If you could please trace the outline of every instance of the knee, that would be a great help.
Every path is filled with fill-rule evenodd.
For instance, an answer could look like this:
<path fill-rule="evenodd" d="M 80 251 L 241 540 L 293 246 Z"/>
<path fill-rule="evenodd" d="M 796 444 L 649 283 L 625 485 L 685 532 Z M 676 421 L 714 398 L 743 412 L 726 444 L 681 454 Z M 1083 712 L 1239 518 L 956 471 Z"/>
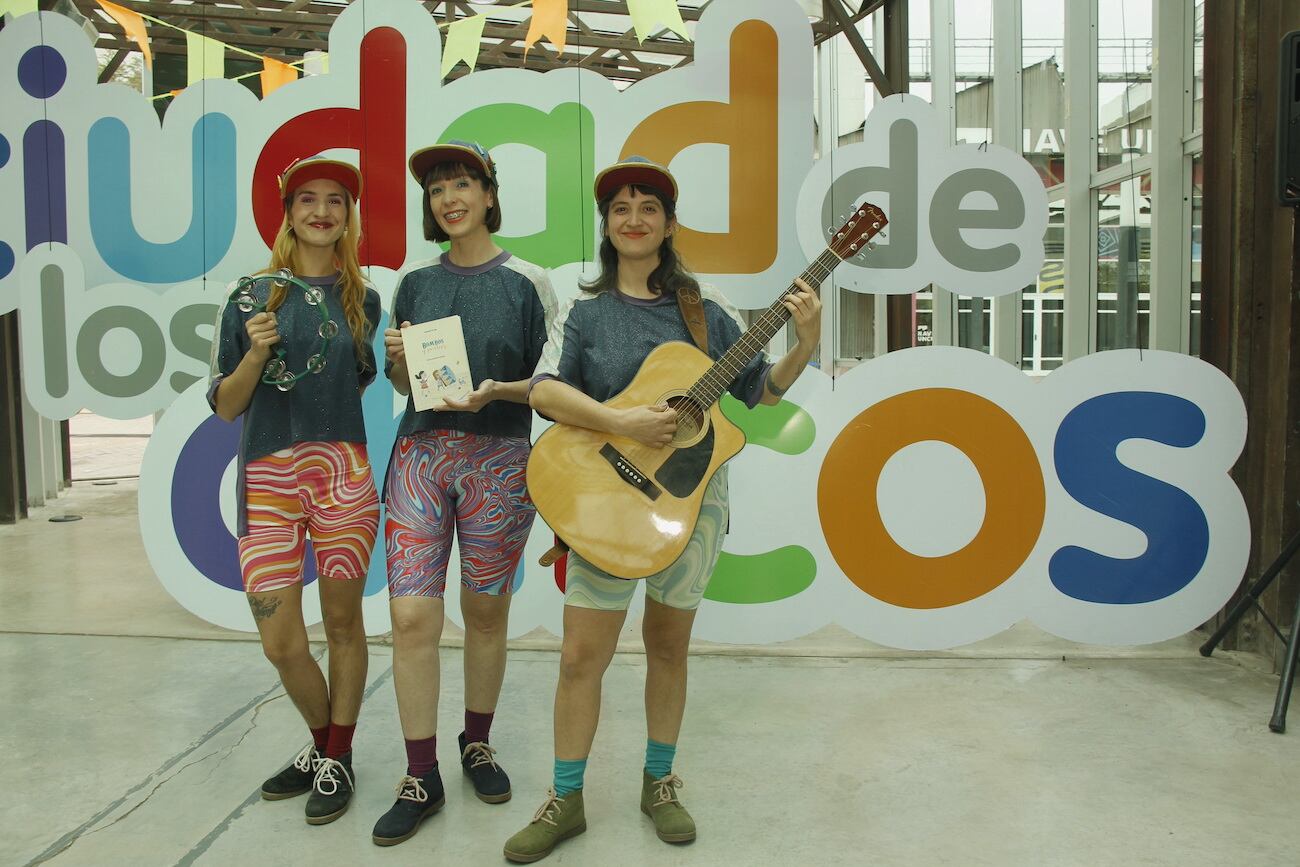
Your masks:
<path fill-rule="evenodd" d="M 562 647 L 560 665 L 560 680 L 575 681 L 593 679 L 599 679 L 608 665 L 608 657 L 589 644 L 565 641 Z"/>
<path fill-rule="evenodd" d="M 498 610 L 472 612 L 468 610 L 464 610 L 464 627 L 467 634 L 487 638 L 503 638 L 505 634 L 508 620 L 508 609 L 502 608 Z"/>
<path fill-rule="evenodd" d="M 263 653 L 267 659 L 275 668 L 280 669 L 311 659 L 310 650 L 304 634 L 303 636 L 285 640 L 263 640 Z"/>
<path fill-rule="evenodd" d="M 330 646 L 347 645 L 359 642 L 364 642 L 364 628 L 360 609 L 340 611 L 326 612 L 324 619 L 324 630 L 327 642 Z"/>
<path fill-rule="evenodd" d="M 439 623 L 435 622 L 435 618 L 424 613 L 408 612 L 392 612 L 391 619 L 393 638 L 395 644 L 404 644 L 436 642 L 440 636 Z"/>
<path fill-rule="evenodd" d="M 677 640 L 666 640 L 662 638 L 649 638 L 645 639 L 645 649 L 648 664 L 667 667 L 685 667 L 688 655 L 689 639 Z"/>

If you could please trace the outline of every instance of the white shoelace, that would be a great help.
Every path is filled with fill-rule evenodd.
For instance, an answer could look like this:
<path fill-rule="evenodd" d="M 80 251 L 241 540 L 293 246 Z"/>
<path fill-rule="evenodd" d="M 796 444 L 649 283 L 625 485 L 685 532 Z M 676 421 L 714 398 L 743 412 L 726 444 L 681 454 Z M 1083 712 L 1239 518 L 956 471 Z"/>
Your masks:
<path fill-rule="evenodd" d="M 554 826 L 558 825 L 553 817 L 559 814 L 563 808 L 554 788 L 550 787 L 547 792 L 547 799 L 536 812 L 533 822 L 541 821 Z"/>
<path fill-rule="evenodd" d="M 485 742 L 472 742 L 467 744 L 462 754 L 462 760 L 473 755 L 472 767 L 478 767 L 484 764 L 492 765 L 493 769 L 498 769 L 493 757 L 496 751 Z"/>
<path fill-rule="evenodd" d="M 402 777 L 397 787 L 397 796 L 399 800 L 404 799 L 413 801 L 419 803 L 427 802 L 428 796 L 419 779 L 408 775 Z"/>
<path fill-rule="evenodd" d="M 675 790 L 684 787 L 684 782 L 675 774 L 670 773 L 666 776 L 653 782 L 657 787 L 657 800 L 653 806 L 660 806 L 673 803 L 679 803 Z"/>
<path fill-rule="evenodd" d="M 304 773 L 313 773 L 319 761 L 316 757 L 316 749 L 314 744 L 309 744 L 297 755 L 292 764 L 294 768 Z"/>
<path fill-rule="evenodd" d="M 319 762 L 314 779 L 314 789 L 322 795 L 334 795 L 337 791 L 340 780 L 337 774 L 341 773 L 343 778 L 347 780 L 349 787 L 354 788 L 353 781 L 345 766 L 340 762 L 332 758 L 324 757 Z"/>

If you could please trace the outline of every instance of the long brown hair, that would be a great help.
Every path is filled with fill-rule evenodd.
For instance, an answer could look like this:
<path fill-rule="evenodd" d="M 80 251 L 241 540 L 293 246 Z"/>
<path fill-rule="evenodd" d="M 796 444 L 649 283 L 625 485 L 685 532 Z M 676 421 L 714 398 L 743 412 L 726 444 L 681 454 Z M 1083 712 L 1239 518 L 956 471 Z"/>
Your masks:
<path fill-rule="evenodd" d="M 347 206 L 346 229 L 334 246 L 334 263 L 340 273 L 338 282 L 343 310 L 353 337 L 357 360 L 364 358 L 364 348 L 372 337 L 364 309 L 366 285 L 360 269 L 358 249 L 361 234 L 359 214 L 351 195 L 345 191 Z M 286 267 L 296 274 L 302 270 L 298 254 L 297 240 L 289 219 L 292 196 L 284 202 L 285 215 L 272 247 L 272 257 L 265 273 L 272 273 Z M 273 286 L 267 305 L 267 310 L 274 313 L 284 303 L 288 291 L 287 287 Z"/>

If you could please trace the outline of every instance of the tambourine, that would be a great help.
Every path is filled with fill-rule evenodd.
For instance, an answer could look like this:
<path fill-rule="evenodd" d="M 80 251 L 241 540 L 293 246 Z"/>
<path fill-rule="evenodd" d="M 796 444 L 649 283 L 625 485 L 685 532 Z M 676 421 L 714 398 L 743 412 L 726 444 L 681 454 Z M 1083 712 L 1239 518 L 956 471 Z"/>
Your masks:
<path fill-rule="evenodd" d="M 269 287 L 265 293 L 267 300 L 259 300 L 255 291 L 260 284 L 270 284 L 275 288 L 287 288 L 290 284 L 302 290 L 304 301 L 321 315 L 321 323 L 316 331 L 321 341 L 316 353 L 308 358 L 304 371 L 296 374 L 288 371 L 285 359 L 286 352 L 283 347 L 275 346 L 275 357 L 268 361 L 264 369 L 261 381 L 285 392 L 289 391 L 305 376 L 319 373 L 324 369 L 330 342 L 338 333 L 338 325 L 330 318 L 322 290 L 297 279 L 288 268 L 273 273 L 240 278 L 229 299 L 244 313 L 265 312 L 271 291 Z"/>

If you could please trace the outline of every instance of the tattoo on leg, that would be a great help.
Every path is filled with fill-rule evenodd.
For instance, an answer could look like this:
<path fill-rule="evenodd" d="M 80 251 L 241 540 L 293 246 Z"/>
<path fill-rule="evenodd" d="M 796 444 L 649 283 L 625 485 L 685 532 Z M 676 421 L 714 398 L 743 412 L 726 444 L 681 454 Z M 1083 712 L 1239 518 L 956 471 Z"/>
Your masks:
<path fill-rule="evenodd" d="M 249 602 L 255 621 L 259 622 L 273 615 L 280 605 L 283 600 L 276 598 L 263 599 L 249 595 Z"/>

